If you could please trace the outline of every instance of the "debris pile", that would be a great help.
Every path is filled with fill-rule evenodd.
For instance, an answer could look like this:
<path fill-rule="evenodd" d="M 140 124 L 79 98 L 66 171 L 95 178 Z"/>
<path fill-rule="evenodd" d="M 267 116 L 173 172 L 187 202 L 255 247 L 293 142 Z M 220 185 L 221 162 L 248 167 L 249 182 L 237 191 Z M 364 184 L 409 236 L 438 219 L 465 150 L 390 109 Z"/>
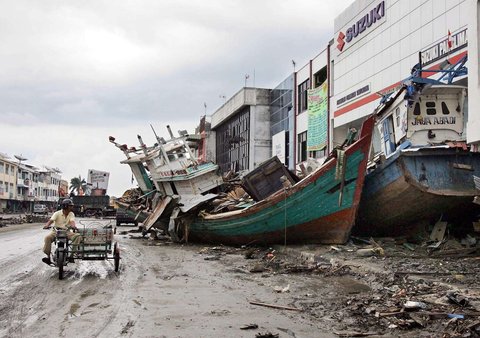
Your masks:
<path fill-rule="evenodd" d="M 253 200 L 245 191 L 240 185 L 233 185 L 231 190 L 225 193 L 220 193 L 218 197 L 209 203 L 208 213 L 213 214 L 236 210 L 245 208 L 251 206 L 254 202 Z M 203 213 L 207 213 L 204 210 Z"/>
<path fill-rule="evenodd" d="M 361 247 L 352 242 L 345 246 L 337 246 L 329 252 L 344 257 L 352 269 L 344 270 L 359 280 L 366 280 L 374 292 L 346 297 L 340 304 L 333 307 L 335 311 L 345 311 L 345 318 L 337 318 L 345 325 L 344 330 L 352 327 L 361 328 L 357 333 L 364 334 L 374 327 L 376 331 L 391 334 L 397 330 L 421 330 L 445 337 L 480 337 L 479 311 L 480 301 L 480 293 L 477 289 L 480 269 L 477 263 L 479 257 L 473 254 L 478 253 L 476 242 L 470 235 L 460 241 L 453 238 L 442 236 L 440 244 L 435 243 L 433 252 L 431 239 L 419 244 L 415 244 L 387 238 L 375 241 L 364 239 Z M 378 249 L 377 254 L 366 256 L 358 253 Z M 380 270 L 363 269 L 371 265 L 381 265 Z M 316 314 L 318 309 L 314 305 L 309 309 Z"/>
<path fill-rule="evenodd" d="M 46 223 L 50 217 L 46 216 L 30 214 L 25 214 L 27 215 L 18 215 L 6 217 L 0 216 L 0 227 L 4 227 L 10 225 L 22 224 L 27 223 Z"/>
<path fill-rule="evenodd" d="M 325 246 L 315 246 L 316 251 L 309 256 L 300 256 L 307 259 L 299 259 L 298 253 L 291 249 L 246 247 L 234 248 L 220 246 L 203 248 L 199 253 L 205 256 L 205 260 L 218 260 L 228 262 L 226 254 L 242 255 L 243 259 L 241 266 L 230 267 L 228 271 L 257 276 L 263 280 L 274 277 L 274 283 L 261 283 L 267 286 L 283 300 L 281 304 L 256 300 L 248 300 L 249 304 L 283 310 L 295 310 L 316 318 L 328 318 L 336 323 L 332 329 L 340 337 L 381 335 L 392 336 L 412 336 L 423 334 L 438 337 L 480 337 L 480 289 L 478 289 L 480 272 L 477 238 L 469 234 L 462 239 L 456 239 L 447 234 L 440 239 L 442 243 L 431 248 L 432 242 L 429 238 L 421 242 L 409 242 L 401 238 L 362 239 L 354 237 L 347 245 Z M 340 282 L 347 285 L 348 292 L 335 289 L 330 298 L 322 291 L 298 294 L 298 285 L 292 284 L 287 277 L 292 274 L 302 274 L 326 286 Z M 275 276 L 282 276 L 279 283 Z"/>

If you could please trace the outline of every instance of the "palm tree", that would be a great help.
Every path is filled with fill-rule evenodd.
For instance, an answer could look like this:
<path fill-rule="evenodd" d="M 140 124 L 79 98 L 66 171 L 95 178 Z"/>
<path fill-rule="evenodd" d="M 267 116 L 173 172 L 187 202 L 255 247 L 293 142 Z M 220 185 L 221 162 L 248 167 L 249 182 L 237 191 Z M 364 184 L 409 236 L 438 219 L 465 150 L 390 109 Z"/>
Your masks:
<path fill-rule="evenodd" d="M 77 196 L 79 194 L 80 190 L 86 191 L 87 185 L 86 181 L 79 175 L 78 177 L 75 177 L 71 179 L 70 184 L 70 191 L 71 193 L 76 192 Z"/>

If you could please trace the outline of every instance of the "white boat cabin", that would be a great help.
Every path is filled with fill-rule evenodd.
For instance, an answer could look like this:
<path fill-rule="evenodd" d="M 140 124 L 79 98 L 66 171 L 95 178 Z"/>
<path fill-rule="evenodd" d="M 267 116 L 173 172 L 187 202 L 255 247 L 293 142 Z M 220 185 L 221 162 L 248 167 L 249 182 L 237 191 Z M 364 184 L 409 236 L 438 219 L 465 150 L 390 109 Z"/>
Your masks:
<path fill-rule="evenodd" d="M 172 138 L 166 142 L 163 138 L 157 138 L 157 143 L 151 147 L 147 147 L 139 135 L 138 138 L 140 145 L 140 150 L 116 143 L 114 137 L 109 140 L 123 151 L 127 159 L 120 162 L 123 164 L 128 164 L 141 190 L 145 193 L 155 189 L 163 196 L 180 195 L 198 195 L 203 194 L 223 184 L 223 180 L 222 176 L 218 174 L 218 166 L 212 162 L 203 163 L 199 163 L 194 154 L 187 140 L 189 136 L 182 136 L 175 138 L 169 129 Z"/>
<path fill-rule="evenodd" d="M 373 156 L 382 154 L 387 158 L 396 151 L 397 147 L 406 141 L 410 142 L 410 147 L 417 147 L 441 145 L 449 141 L 462 142 L 466 141 L 465 129 L 467 106 L 467 87 L 452 85 L 432 85 L 423 87 L 421 92 L 417 93 L 411 98 L 405 99 L 406 90 L 403 88 L 398 92 L 378 110 L 378 116 L 373 141 Z"/>

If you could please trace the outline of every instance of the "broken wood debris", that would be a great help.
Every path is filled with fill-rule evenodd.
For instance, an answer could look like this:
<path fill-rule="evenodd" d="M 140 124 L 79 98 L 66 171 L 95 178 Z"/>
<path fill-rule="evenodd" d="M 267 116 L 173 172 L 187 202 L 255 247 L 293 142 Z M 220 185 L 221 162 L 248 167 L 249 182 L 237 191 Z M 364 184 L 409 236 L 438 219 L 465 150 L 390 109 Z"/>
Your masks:
<path fill-rule="evenodd" d="M 0 227 L 4 227 L 4 226 L 21 224 L 28 223 L 43 223 L 47 222 L 50 217 L 48 216 L 39 215 L 31 214 L 28 214 L 24 215 L 14 215 L 6 217 L 2 216 L 0 216 Z"/>
<path fill-rule="evenodd" d="M 279 334 L 275 334 L 268 332 L 264 333 L 258 333 L 254 336 L 257 338 L 278 338 L 279 336 Z"/>
<path fill-rule="evenodd" d="M 303 312 L 303 309 L 301 309 L 293 307 L 285 306 L 273 304 L 269 304 L 261 302 L 255 301 L 249 301 L 250 304 L 260 306 L 278 309 L 287 310 Z"/>
<path fill-rule="evenodd" d="M 377 332 L 365 332 L 347 331 L 333 331 L 334 333 L 340 337 L 364 337 L 380 335 L 380 336 L 384 334 Z"/>

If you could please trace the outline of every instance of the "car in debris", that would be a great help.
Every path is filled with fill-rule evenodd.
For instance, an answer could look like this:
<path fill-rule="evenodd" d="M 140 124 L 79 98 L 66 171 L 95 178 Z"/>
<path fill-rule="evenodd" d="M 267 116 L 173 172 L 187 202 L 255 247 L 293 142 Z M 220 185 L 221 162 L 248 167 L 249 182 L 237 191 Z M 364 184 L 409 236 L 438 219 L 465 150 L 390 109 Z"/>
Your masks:
<path fill-rule="evenodd" d="M 121 226 L 123 224 L 133 224 L 134 226 L 138 226 L 138 222 L 135 218 L 134 216 L 133 216 L 127 211 L 120 208 L 119 207 L 116 211 L 116 224 L 117 226 Z"/>
<path fill-rule="evenodd" d="M 33 213 L 36 214 L 47 214 L 49 210 L 45 204 L 35 204 L 33 208 Z"/>

